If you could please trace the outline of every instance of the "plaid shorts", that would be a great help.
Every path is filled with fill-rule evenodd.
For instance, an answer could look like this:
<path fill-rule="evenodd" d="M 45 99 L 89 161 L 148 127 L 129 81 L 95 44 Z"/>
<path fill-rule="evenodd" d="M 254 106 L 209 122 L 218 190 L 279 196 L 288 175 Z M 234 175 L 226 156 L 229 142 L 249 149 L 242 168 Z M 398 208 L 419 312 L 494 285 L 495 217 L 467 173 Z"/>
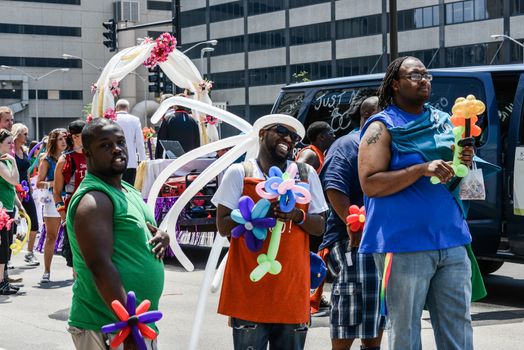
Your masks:
<path fill-rule="evenodd" d="M 349 250 L 348 241 L 344 240 L 335 243 L 330 251 L 328 262 L 331 271 L 337 274 L 332 286 L 330 314 L 330 333 L 332 339 L 368 339 L 378 337 L 380 329 L 384 328 L 385 320 L 380 314 L 379 294 L 380 290 L 380 280 L 372 254 L 359 254 L 356 248 Z M 351 252 L 352 265 L 349 264 L 345 254 Z"/>

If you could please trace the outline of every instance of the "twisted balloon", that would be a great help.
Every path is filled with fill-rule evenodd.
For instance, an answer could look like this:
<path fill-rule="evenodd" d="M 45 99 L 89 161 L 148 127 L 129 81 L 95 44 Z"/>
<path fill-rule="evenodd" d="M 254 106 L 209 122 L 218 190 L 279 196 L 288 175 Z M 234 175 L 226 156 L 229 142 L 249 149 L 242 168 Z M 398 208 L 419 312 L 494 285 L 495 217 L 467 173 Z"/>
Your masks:
<path fill-rule="evenodd" d="M 156 322 L 162 318 L 162 313 L 159 311 L 148 311 L 151 304 L 150 300 L 145 300 L 136 308 L 136 297 L 134 291 L 129 291 L 127 297 L 127 304 L 125 308 L 120 301 L 114 300 L 111 305 L 113 310 L 120 320 L 120 322 L 109 324 L 102 327 L 101 332 L 106 333 L 119 332 L 111 342 L 110 346 L 114 349 L 124 342 L 127 337 L 132 334 L 136 344 L 140 350 L 148 350 L 144 338 L 152 339 L 156 339 L 157 335 L 155 331 L 145 324 Z"/>

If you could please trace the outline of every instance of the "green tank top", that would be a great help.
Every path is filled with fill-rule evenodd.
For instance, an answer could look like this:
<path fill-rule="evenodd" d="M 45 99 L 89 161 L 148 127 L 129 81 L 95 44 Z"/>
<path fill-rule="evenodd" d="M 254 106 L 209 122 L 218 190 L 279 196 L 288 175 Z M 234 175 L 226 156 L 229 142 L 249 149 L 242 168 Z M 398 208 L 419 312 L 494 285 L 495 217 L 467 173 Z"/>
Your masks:
<path fill-rule="evenodd" d="M 137 306 L 142 300 L 147 299 L 151 301 L 150 310 L 157 310 L 164 283 L 164 266 L 162 262 L 156 259 L 151 251 L 152 247 L 147 242 L 152 236 L 145 222 L 155 224 L 154 216 L 144 202 L 139 192 L 125 182 L 121 182 L 125 191 L 121 191 L 109 185 L 94 175 L 88 172 L 81 184 L 71 199 L 67 213 L 67 229 L 69 236 L 77 278 L 73 286 L 73 297 L 69 320 L 70 325 L 80 328 L 98 331 L 104 325 L 118 321 L 111 309 L 107 307 L 99 293 L 91 273 L 87 267 L 78 245 L 73 223 L 77 207 L 82 197 L 88 192 L 97 191 L 105 193 L 111 200 L 114 208 L 113 219 L 113 231 L 114 249 L 112 261 L 119 273 L 121 281 L 126 292 L 133 290 L 137 298 Z M 96 225 L 96 218 L 93 218 L 93 225 Z"/>
<path fill-rule="evenodd" d="M 2 203 L 2 207 L 6 209 L 9 212 L 14 210 L 16 192 L 15 187 L 4 179 L 4 178 L 0 176 L 0 202 Z M 2 163 L 6 165 L 10 172 L 13 166 L 12 162 L 3 159 Z"/>

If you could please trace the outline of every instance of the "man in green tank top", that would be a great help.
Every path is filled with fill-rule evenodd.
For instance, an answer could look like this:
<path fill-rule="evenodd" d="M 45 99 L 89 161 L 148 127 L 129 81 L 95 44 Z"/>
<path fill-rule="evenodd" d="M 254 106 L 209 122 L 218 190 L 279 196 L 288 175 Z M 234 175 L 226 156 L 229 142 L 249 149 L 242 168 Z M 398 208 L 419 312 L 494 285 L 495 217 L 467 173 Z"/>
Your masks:
<path fill-rule="evenodd" d="M 151 300 L 151 310 L 157 310 L 164 283 L 164 268 L 162 259 L 169 243 L 169 236 L 156 228 L 154 216 L 144 202 L 139 192 L 126 183 L 121 181 L 122 175 L 127 166 L 127 149 L 122 129 L 115 122 L 102 118 L 97 118 L 86 125 L 82 133 L 82 138 L 87 167 L 87 175 L 71 199 L 66 219 L 77 277 L 73 289 L 73 297 L 69 320 L 69 329 L 77 350 L 108 349 L 107 342 L 113 337 L 104 335 L 100 331 L 101 326 L 118 321 L 110 306 L 113 300 L 118 300 L 125 306 L 127 291 L 135 291 L 138 303 L 145 299 Z M 128 336 L 123 349 L 135 349 L 133 338 Z M 149 349 L 156 349 L 156 341 L 145 340 Z M 156 325 L 150 325 L 156 330 Z"/>

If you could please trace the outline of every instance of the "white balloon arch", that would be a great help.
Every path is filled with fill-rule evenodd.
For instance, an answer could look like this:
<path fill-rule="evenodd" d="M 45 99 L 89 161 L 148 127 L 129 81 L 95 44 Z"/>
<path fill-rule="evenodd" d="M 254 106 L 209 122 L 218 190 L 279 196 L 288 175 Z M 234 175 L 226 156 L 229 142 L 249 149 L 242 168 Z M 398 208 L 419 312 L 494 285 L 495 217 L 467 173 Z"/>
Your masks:
<path fill-rule="evenodd" d="M 206 90 L 201 88 L 202 78 L 196 67 L 182 52 L 175 49 L 168 55 L 167 60 L 159 63 L 160 67 L 176 85 L 194 93 L 191 98 L 175 96 L 164 100 L 150 120 L 154 124 L 158 123 L 167 110 L 174 105 L 190 108 L 203 128 L 201 114 L 210 115 L 239 129 L 242 134 L 208 143 L 183 155 L 175 160 L 158 175 L 150 190 L 146 204 L 154 211 L 157 198 L 162 186 L 171 175 L 190 161 L 225 148 L 233 148 L 202 172 L 185 190 L 169 211 L 159 227 L 170 234 L 172 248 L 176 257 L 187 271 L 192 271 L 194 266 L 181 249 L 176 238 L 176 226 L 180 213 L 193 197 L 210 181 L 230 166 L 237 159 L 245 153 L 247 158 L 255 157 L 258 152 L 258 136 L 261 129 L 271 124 L 280 123 L 293 127 L 302 138 L 305 134 L 304 127 L 298 120 L 287 115 L 275 114 L 263 116 L 252 125 L 240 117 L 211 105 L 211 101 Z M 155 45 L 154 41 L 125 49 L 113 56 L 104 68 L 97 82 L 97 86 L 92 105 L 92 116 L 102 117 L 108 108 L 114 108 L 114 97 L 110 90 L 114 80 L 118 82 L 148 59 Z M 227 240 L 219 235 L 214 241 L 206 267 L 197 305 L 190 342 L 188 349 L 193 350 L 197 348 L 199 335 L 208 291 L 210 290 L 213 274 L 216 269 L 221 250 Z M 216 291 L 223 269 L 223 262 L 212 288 Z"/>

